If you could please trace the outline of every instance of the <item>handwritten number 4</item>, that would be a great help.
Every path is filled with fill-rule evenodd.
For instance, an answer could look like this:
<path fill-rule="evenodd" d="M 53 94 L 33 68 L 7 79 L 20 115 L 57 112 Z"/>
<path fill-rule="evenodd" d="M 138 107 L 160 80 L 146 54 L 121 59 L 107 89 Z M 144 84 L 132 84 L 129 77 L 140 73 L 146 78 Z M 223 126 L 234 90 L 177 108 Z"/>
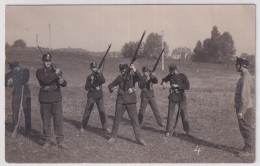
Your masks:
<path fill-rule="evenodd" d="M 194 151 L 198 153 L 199 156 L 201 150 L 199 146 L 196 146 L 195 150 Z"/>

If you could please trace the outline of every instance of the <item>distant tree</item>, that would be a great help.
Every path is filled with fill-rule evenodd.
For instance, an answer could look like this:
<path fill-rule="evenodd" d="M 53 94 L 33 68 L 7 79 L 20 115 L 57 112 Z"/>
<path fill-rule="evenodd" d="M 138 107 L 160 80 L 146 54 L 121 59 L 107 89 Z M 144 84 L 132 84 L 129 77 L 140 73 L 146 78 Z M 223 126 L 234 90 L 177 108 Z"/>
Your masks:
<path fill-rule="evenodd" d="M 5 49 L 9 49 L 10 47 L 9 43 L 7 42 L 6 41 L 5 48 Z"/>
<path fill-rule="evenodd" d="M 150 57 L 154 58 L 158 57 L 158 56 L 160 53 L 162 49 L 162 36 L 156 33 L 150 33 L 148 36 L 144 45 L 144 48 L 143 53 L 145 57 Z"/>
<path fill-rule="evenodd" d="M 250 55 L 246 53 L 241 53 L 240 57 L 245 59 L 248 60 L 249 64 L 254 66 L 255 64 L 255 55 L 254 54 Z"/>
<path fill-rule="evenodd" d="M 20 39 L 15 41 L 14 42 L 14 43 L 12 47 L 17 48 L 25 48 L 26 46 L 26 44 L 24 40 Z"/>
<path fill-rule="evenodd" d="M 137 47 L 139 43 L 139 41 L 135 42 L 131 42 L 125 43 L 121 50 L 121 55 L 124 57 L 131 57 L 135 54 Z M 143 56 L 143 43 L 142 43 L 138 51 L 138 56 Z"/>
<path fill-rule="evenodd" d="M 200 41 L 198 41 L 195 48 L 194 49 L 194 54 L 192 59 L 193 61 L 210 62 L 214 62 L 221 63 L 226 60 L 231 59 L 232 59 L 232 57 L 235 53 L 236 51 L 234 46 L 234 42 L 229 32 L 225 32 L 222 34 L 219 32 L 216 26 L 214 26 L 211 32 L 211 38 L 206 38 L 203 42 L 203 47 Z"/>

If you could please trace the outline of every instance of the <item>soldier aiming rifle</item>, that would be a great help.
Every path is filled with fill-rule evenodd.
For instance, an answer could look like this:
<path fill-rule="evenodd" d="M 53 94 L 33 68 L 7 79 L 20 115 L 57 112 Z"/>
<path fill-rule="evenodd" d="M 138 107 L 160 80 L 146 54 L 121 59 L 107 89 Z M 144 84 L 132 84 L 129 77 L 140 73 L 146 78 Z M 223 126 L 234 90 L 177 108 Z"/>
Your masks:
<path fill-rule="evenodd" d="M 96 62 L 91 62 L 90 67 L 91 71 L 92 69 L 92 74 L 91 74 L 87 77 L 85 86 L 85 90 L 88 91 L 87 98 L 87 102 L 83 116 L 82 121 L 81 127 L 80 131 L 83 132 L 86 130 L 86 127 L 95 103 L 96 103 L 98 109 L 101 122 L 104 131 L 108 133 L 112 132 L 111 131 L 108 127 L 108 125 L 107 120 L 108 120 L 104 105 L 103 95 L 102 86 L 105 82 L 105 79 L 102 72 L 103 70 L 102 66 L 104 65 L 105 59 L 111 46 L 111 44 L 110 44 L 106 52 L 99 65 L 98 67 Z"/>
<path fill-rule="evenodd" d="M 138 82 L 138 85 L 141 90 L 141 103 L 139 112 L 138 116 L 138 120 L 140 125 L 143 123 L 143 119 L 148 102 L 151 107 L 156 120 L 159 126 L 164 127 L 165 125 L 163 122 L 162 118 L 157 106 L 155 97 L 154 95 L 153 84 L 157 84 L 158 83 L 158 79 L 157 78 L 154 74 L 155 71 L 162 55 L 164 51 L 164 49 L 163 49 L 154 66 L 152 71 L 151 72 L 147 66 L 144 66 L 142 70 L 143 74 L 142 80 Z"/>

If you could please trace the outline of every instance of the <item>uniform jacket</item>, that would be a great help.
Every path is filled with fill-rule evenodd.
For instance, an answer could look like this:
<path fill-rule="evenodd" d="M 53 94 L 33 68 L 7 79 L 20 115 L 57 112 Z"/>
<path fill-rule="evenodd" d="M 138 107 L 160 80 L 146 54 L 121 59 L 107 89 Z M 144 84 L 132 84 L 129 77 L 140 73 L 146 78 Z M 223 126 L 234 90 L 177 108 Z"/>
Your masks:
<path fill-rule="evenodd" d="M 87 77 L 85 86 L 85 90 L 88 91 L 87 97 L 91 97 L 95 99 L 99 99 L 103 97 L 102 88 L 102 83 L 103 85 L 105 83 L 105 79 L 103 75 L 104 74 L 99 74 L 93 73 L 91 74 Z M 97 88 L 99 85 L 100 89 L 101 90 L 96 90 L 96 86 Z"/>
<path fill-rule="evenodd" d="M 166 77 L 162 79 L 162 82 L 166 82 L 165 83 L 169 81 L 171 86 L 174 84 L 178 84 L 178 88 L 175 88 L 177 89 L 171 87 L 169 91 L 170 91 L 169 100 L 174 101 L 172 102 L 186 101 L 185 89 L 186 90 L 187 90 L 191 87 L 190 86 L 189 82 L 185 74 L 181 73 L 177 74 L 179 75 L 171 74 L 171 73 L 166 76 Z"/>
<path fill-rule="evenodd" d="M 41 87 L 39 93 L 39 100 L 40 102 L 49 103 L 61 101 L 62 99 L 60 88 L 60 86 L 65 87 L 67 84 L 68 83 L 64 80 L 63 84 L 59 84 L 58 82 L 59 78 L 57 74 L 55 72 L 53 68 L 50 68 L 45 67 L 38 69 L 36 72 L 36 76 Z"/>
<path fill-rule="evenodd" d="M 135 90 L 135 86 L 136 82 L 140 81 L 142 76 L 138 70 L 135 71 L 137 72 L 133 72 L 132 69 L 128 77 L 128 78 L 125 79 L 122 75 L 119 75 L 113 82 L 108 85 L 109 90 L 111 91 L 113 87 L 118 86 L 119 86 L 117 98 L 116 103 L 123 104 L 133 104 L 137 103 Z M 128 89 L 130 88 L 134 91 L 132 93 L 128 93 Z"/>
<path fill-rule="evenodd" d="M 147 76 L 145 75 L 144 74 L 142 78 L 138 83 L 138 85 L 141 90 L 142 90 L 141 93 L 141 98 L 146 97 L 151 98 L 149 97 L 154 97 L 154 95 L 153 84 L 157 84 L 158 82 L 158 81 L 157 77 L 153 75 L 147 82 L 146 78 L 147 80 Z"/>
<path fill-rule="evenodd" d="M 22 91 L 22 87 L 24 84 L 24 93 L 23 91 L 24 96 L 29 97 L 30 97 L 30 93 L 29 82 L 30 74 L 28 69 L 26 68 L 22 68 L 18 71 L 14 71 L 16 70 L 10 71 L 11 72 L 5 74 L 5 85 L 7 85 L 8 79 L 11 78 L 13 79 L 13 82 L 11 86 L 13 87 L 12 96 L 13 94 L 13 99 L 17 97 L 18 98 L 22 97 L 21 96 Z"/>
<path fill-rule="evenodd" d="M 241 76 L 237 83 L 235 97 L 235 107 L 239 109 L 238 113 L 245 113 L 247 109 L 253 107 L 253 101 L 251 92 L 252 90 L 253 84 L 252 79 L 248 71 L 249 70 L 244 70 L 241 74 Z"/>

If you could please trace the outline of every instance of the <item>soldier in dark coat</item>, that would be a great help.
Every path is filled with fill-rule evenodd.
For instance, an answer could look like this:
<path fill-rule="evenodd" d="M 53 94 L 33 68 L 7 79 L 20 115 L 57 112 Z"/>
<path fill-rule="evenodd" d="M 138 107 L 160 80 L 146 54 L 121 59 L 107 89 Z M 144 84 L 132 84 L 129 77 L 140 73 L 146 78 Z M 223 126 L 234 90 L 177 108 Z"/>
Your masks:
<path fill-rule="evenodd" d="M 25 135 L 28 136 L 31 130 L 31 97 L 29 85 L 29 80 L 30 74 L 28 69 L 26 68 L 22 68 L 20 67 L 18 62 L 13 62 L 9 64 L 9 66 L 11 71 L 5 74 L 5 85 L 13 87 L 12 96 L 12 114 L 13 126 L 17 126 L 16 125 L 18 121 L 19 112 L 20 104 L 22 96 L 22 86 L 24 86 L 23 94 L 23 98 L 22 102 L 25 119 L 25 126 L 26 132 L 25 130 Z"/>
<path fill-rule="evenodd" d="M 248 68 L 249 65 L 247 60 L 241 58 L 237 58 L 236 62 L 236 66 L 237 72 L 241 72 L 241 76 L 239 79 L 237 83 L 235 97 L 235 106 L 238 119 L 239 128 L 244 140 L 245 144 L 242 150 L 239 154 L 240 157 L 253 156 L 254 154 L 254 137 L 255 131 L 253 126 L 254 120 L 253 98 L 252 93 L 253 87 L 253 83 L 252 78 L 247 68 Z"/>
<path fill-rule="evenodd" d="M 154 94 L 153 85 L 158 83 L 158 80 L 154 73 L 150 73 L 149 69 L 146 65 L 142 70 L 143 74 L 142 80 L 138 82 L 138 85 L 141 90 L 141 101 L 140 110 L 138 116 L 139 125 L 140 124 L 142 124 L 145 111 L 145 110 L 146 109 L 148 102 L 151 107 L 153 111 L 155 118 L 159 126 L 164 126 L 162 118 L 157 106 Z"/>
<path fill-rule="evenodd" d="M 162 79 L 162 84 L 165 89 L 165 83 L 170 82 L 170 87 L 169 91 L 170 93 L 168 97 L 169 101 L 168 109 L 168 113 L 166 129 L 166 135 L 167 137 L 171 136 L 174 132 L 173 115 L 175 110 L 176 104 L 177 106 L 178 104 L 181 117 L 184 131 L 186 131 L 186 134 L 189 134 L 189 130 L 190 130 L 188 121 L 187 116 L 187 112 L 186 105 L 187 107 L 185 90 L 188 90 L 190 86 L 189 82 L 185 74 L 181 73 L 178 72 L 177 67 L 175 64 L 171 64 L 170 66 L 169 64 L 169 72 L 170 72 L 166 77 Z M 179 116 L 179 114 L 176 115 Z"/>
<path fill-rule="evenodd" d="M 68 146 L 63 142 L 64 140 L 63 129 L 63 120 L 62 99 L 60 87 L 66 87 L 67 83 L 62 76 L 62 73 L 60 69 L 55 67 L 52 63 L 52 55 L 49 53 L 43 55 L 42 59 L 43 63 L 43 67 L 38 69 L 36 72 L 36 76 L 40 85 L 39 98 L 40 106 L 40 110 L 43 122 L 43 130 L 46 140 L 45 138 L 45 143 L 43 147 L 45 149 L 51 146 L 51 120 L 53 117 L 54 130 L 56 135 L 56 139 L 58 147 L 66 149 L 68 149 Z"/>
<path fill-rule="evenodd" d="M 109 128 L 108 129 L 107 119 L 108 121 L 107 115 L 105 111 L 103 96 L 102 88 L 102 84 L 106 83 L 105 82 L 105 79 L 103 75 L 100 70 L 100 69 L 97 68 L 97 66 L 96 62 L 92 62 L 90 65 L 90 69 L 92 70 L 92 74 L 91 74 L 87 77 L 85 86 L 85 90 L 88 91 L 87 98 L 87 102 L 84 113 L 82 121 L 82 125 L 80 131 L 83 132 L 85 131 L 88 121 L 90 117 L 91 112 L 93 109 L 95 102 L 96 104 L 98 109 L 101 122 L 103 129 L 104 130 L 108 133 L 110 133 L 111 132 Z"/>
<path fill-rule="evenodd" d="M 117 94 L 115 116 L 111 136 L 109 140 L 108 139 L 108 143 L 114 143 L 117 136 L 118 131 L 119 127 L 119 123 L 120 123 L 124 113 L 126 109 L 127 111 L 129 116 L 132 124 L 137 142 L 145 146 L 146 142 L 142 139 L 141 138 L 141 129 L 139 125 L 138 120 L 136 104 L 137 102 L 136 95 L 135 90 L 136 92 L 135 86 L 136 82 L 140 81 L 141 77 L 142 77 L 138 70 L 137 70 L 133 64 L 129 67 L 128 64 L 120 64 L 119 67 L 121 74 L 111 83 L 110 83 L 108 87 L 110 92 L 112 93 L 114 89 L 114 87 L 119 86 L 117 93 Z"/>

